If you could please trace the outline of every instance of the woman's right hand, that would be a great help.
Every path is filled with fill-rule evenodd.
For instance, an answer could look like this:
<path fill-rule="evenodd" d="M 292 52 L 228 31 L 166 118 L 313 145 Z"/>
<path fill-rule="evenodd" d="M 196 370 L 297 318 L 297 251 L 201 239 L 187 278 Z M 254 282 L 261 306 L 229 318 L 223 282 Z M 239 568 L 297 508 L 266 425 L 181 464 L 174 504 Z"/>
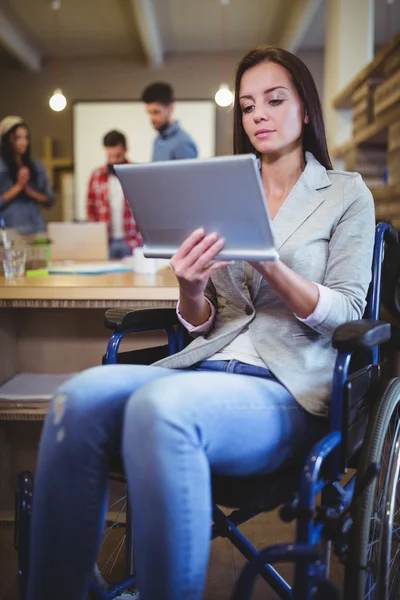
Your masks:
<path fill-rule="evenodd" d="M 21 167 L 18 172 L 17 177 L 17 184 L 23 189 L 24 189 L 29 181 L 30 177 L 30 172 L 29 168 L 25 167 Z"/>
<path fill-rule="evenodd" d="M 204 229 L 198 229 L 191 234 L 182 244 L 176 253 L 171 259 L 170 263 L 174 271 L 179 283 L 180 295 L 189 300 L 198 300 L 203 296 L 210 274 L 217 269 L 228 266 L 232 262 L 228 261 L 215 261 L 210 263 L 224 247 L 224 239 L 219 237 L 216 233 L 205 235 Z"/>

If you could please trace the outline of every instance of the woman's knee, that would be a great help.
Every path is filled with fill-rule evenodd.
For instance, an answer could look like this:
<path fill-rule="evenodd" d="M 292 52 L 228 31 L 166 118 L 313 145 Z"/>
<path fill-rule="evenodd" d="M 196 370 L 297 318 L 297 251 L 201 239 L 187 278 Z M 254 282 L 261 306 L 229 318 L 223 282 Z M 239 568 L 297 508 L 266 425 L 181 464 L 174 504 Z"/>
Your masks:
<path fill-rule="evenodd" d="M 107 365 L 103 366 L 97 366 L 86 370 L 76 375 L 59 387 L 53 399 L 50 409 L 54 414 L 56 419 L 65 414 L 77 421 L 83 419 L 87 422 L 92 419 L 96 421 L 100 418 L 112 418 L 123 411 L 130 395 L 150 380 L 164 376 L 165 369 L 158 369 L 141 365 Z"/>
<path fill-rule="evenodd" d="M 95 417 L 104 410 L 112 411 L 117 409 L 121 399 L 127 400 L 133 388 L 130 384 L 126 382 L 127 370 L 118 365 L 92 367 L 74 376 L 59 387 L 52 400 L 49 411 L 53 416 L 55 424 L 67 415 L 71 419 L 81 420 Z M 130 380 L 133 374 L 130 373 Z"/>
<path fill-rule="evenodd" d="M 62 407 L 66 410 L 67 405 L 70 410 L 77 413 L 90 411 L 93 407 L 94 401 L 101 402 L 106 394 L 99 394 L 100 389 L 106 393 L 109 386 L 105 383 L 110 380 L 110 375 L 103 371 L 104 367 L 96 366 L 75 375 L 60 386 L 54 396 L 51 403 L 50 409 L 60 413 Z"/>
<path fill-rule="evenodd" d="M 178 428 L 188 427 L 193 420 L 193 413 L 190 401 L 186 392 L 183 374 L 177 374 L 167 379 L 153 381 L 143 386 L 130 396 L 125 412 L 124 423 L 124 433 L 127 440 L 131 436 L 146 436 L 146 432 L 161 430 L 162 425 L 171 426 Z"/>

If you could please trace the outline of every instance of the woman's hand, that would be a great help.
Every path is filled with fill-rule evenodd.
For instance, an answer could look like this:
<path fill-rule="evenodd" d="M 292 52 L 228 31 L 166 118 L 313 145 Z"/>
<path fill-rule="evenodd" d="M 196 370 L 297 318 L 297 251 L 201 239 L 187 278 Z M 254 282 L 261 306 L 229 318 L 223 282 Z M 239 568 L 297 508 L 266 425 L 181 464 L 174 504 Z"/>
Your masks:
<path fill-rule="evenodd" d="M 256 270 L 263 276 L 265 277 L 276 269 L 277 263 L 281 261 L 278 260 L 276 261 L 248 261 L 251 266 Z"/>
<path fill-rule="evenodd" d="M 196 298 L 203 295 L 209 277 L 212 272 L 220 268 L 232 264 L 228 261 L 217 261 L 210 263 L 224 247 L 224 238 L 219 238 L 216 233 L 205 235 L 204 229 L 198 229 L 191 234 L 182 244 L 176 253 L 171 259 L 170 263 L 178 280 L 181 293 L 189 298 Z"/>
<path fill-rule="evenodd" d="M 182 244 L 176 253 L 171 259 L 170 263 L 178 280 L 180 292 L 180 311 L 182 316 L 193 325 L 199 325 L 208 319 L 210 312 L 209 306 L 205 298 L 204 293 L 210 274 L 220 268 L 228 266 L 232 262 L 226 261 L 219 261 L 211 262 L 224 247 L 224 238 L 219 238 L 216 233 L 205 235 L 204 229 L 198 229 L 191 234 Z"/>
<path fill-rule="evenodd" d="M 305 319 L 313 313 L 319 301 L 319 287 L 314 283 L 307 280 L 295 272 L 287 266 L 280 260 L 274 261 L 249 261 L 250 265 L 260 273 L 283 301 L 294 313 L 298 317 Z"/>
<path fill-rule="evenodd" d="M 49 199 L 47 195 L 37 191 L 35 189 L 28 185 L 26 185 L 25 190 L 26 194 L 41 204 L 47 204 Z"/>
<path fill-rule="evenodd" d="M 30 178 L 30 172 L 29 168 L 25 167 L 21 167 L 18 172 L 17 177 L 17 183 L 23 190 L 26 186 Z"/>
<path fill-rule="evenodd" d="M 5 203 L 9 203 L 25 189 L 27 185 L 30 178 L 30 171 L 27 167 L 23 167 L 18 170 L 16 183 L 9 189 L 2 194 L 2 199 Z"/>

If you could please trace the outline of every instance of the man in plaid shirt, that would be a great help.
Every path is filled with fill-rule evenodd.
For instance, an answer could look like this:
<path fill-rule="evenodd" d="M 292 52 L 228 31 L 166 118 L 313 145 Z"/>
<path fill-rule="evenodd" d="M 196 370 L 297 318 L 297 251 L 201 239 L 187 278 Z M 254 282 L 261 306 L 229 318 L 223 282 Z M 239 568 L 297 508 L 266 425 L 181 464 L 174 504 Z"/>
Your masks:
<path fill-rule="evenodd" d="M 109 236 L 109 257 L 116 259 L 131 255 L 134 248 L 142 245 L 142 240 L 130 208 L 125 198 L 120 184 L 114 172 L 113 165 L 129 162 L 126 157 L 127 148 L 125 136 L 121 132 L 114 130 L 104 135 L 103 142 L 107 156 L 107 164 L 93 171 L 89 184 L 87 202 L 88 221 L 104 222 L 107 224 Z"/>

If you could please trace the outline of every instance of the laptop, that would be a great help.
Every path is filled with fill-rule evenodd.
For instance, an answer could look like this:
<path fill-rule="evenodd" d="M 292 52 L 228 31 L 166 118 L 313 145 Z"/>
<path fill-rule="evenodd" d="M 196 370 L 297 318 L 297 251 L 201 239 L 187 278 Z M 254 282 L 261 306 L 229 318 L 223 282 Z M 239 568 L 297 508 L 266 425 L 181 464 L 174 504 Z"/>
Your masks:
<path fill-rule="evenodd" d="M 215 259 L 230 260 L 253 260 L 272 261 L 278 258 L 272 227 L 260 174 L 258 162 L 253 154 L 205 159 L 191 159 L 141 164 L 114 165 L 115 170 L 144 241 L 143 251 L 146 258 L 171 258 L 184 240 L 196 229 L 202 226 L 207 234 L 214 232 L 225 238 L 225 246 Z"/>
<path fill-rule="evenodd" d="M 74 260 L 81 261 L 104 261 L 108 259 L 108 235 L 106 223 L 102 222 L 77 223 L 71 222 L 49 222 L 47 226 L 47 232 L 49 237 L 52 242 L 51 249 L 51 257 L 52 261 Z"/>

